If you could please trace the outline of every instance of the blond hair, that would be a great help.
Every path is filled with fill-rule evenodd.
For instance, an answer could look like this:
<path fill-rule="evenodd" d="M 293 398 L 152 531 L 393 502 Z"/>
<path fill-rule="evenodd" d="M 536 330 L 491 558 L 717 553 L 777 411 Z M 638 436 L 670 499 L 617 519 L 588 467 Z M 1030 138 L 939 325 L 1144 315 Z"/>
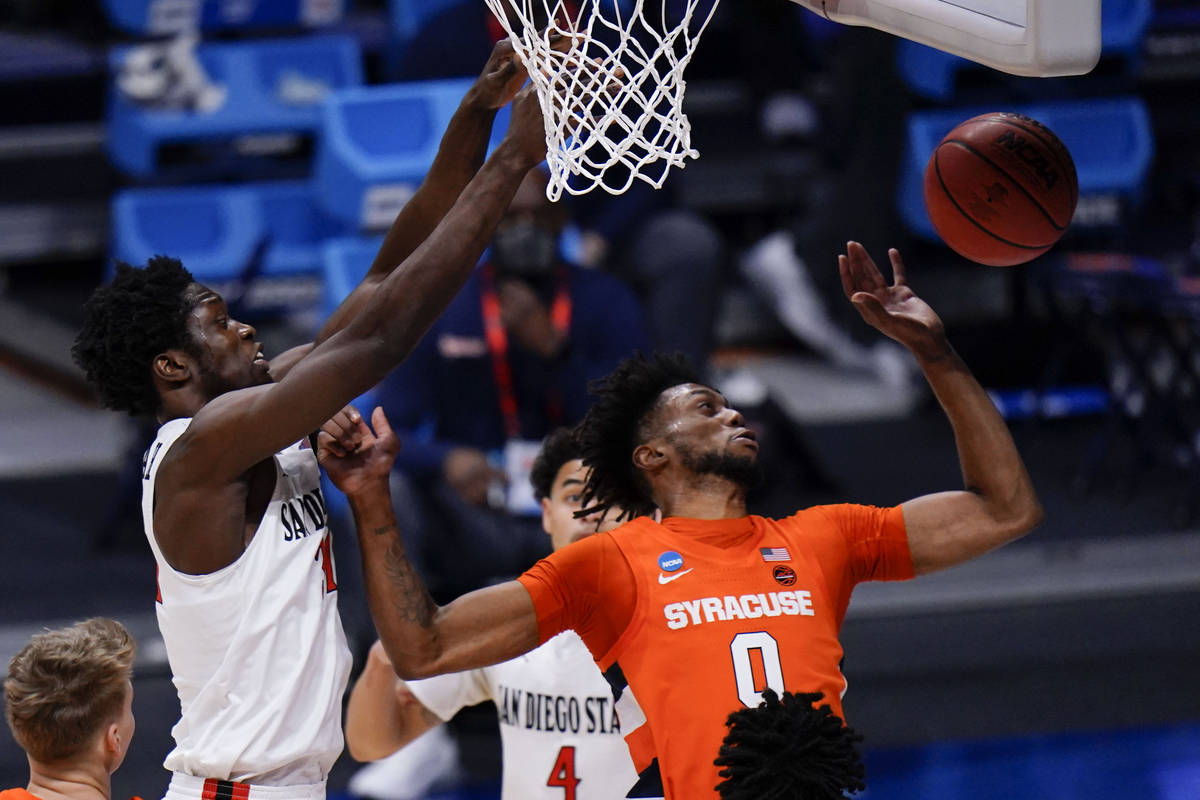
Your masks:
<path fill-rule="evenodd" d="M 120 717 L 131 677 L 135 646 L 132 636 L 119 622 L 105 618 L 93 618 L 69 627 L 45 632 L 35 636 L 11 659 L 4 685 L 6 719 L 15 739 L 32 759 L 46 763 L 55 763 L 75 756 L 91 742 L 102 727 Z"/>

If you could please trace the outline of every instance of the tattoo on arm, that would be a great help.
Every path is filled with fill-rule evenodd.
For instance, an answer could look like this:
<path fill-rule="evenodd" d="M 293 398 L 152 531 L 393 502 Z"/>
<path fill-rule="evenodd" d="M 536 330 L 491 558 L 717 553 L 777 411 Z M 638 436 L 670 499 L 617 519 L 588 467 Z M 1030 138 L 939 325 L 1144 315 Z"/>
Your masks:
<path fill-rule="evenodd" d="M 415 623 L 425 628 L 430 627 L 435 609 L 435 604 L 417 575 L 405 552 L 402 540 L 397 535 L 388 550 L 385 559 L 385 566 L 388 577 L 393 589 L 393 600 L 395 607 L 401 618 L 407 622 Z M 376 534 L 380 533 L 382 529 L 376 529 Z M 390 529 L 395 530 L 394 524 Z"/>
<path fill-rule="evenodd" d="M 388 525 L 377 527 L 373 530 L 374 535 L 379 536 L 394 532 L 397 532 L 397 526 L 394 524 L 388 524 Z"/>

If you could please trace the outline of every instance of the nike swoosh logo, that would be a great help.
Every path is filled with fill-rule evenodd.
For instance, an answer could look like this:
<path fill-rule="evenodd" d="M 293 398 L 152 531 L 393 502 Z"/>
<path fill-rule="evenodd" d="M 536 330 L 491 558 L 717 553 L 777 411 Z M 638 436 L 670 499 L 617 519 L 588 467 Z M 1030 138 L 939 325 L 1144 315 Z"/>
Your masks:
<path fill-rule="evenodd" d="M 663 585 L 667 584 L 691 572 L 695 568 L 690 568 L 673 575 L 668 576 L 660 573 L 658 577 L 659 583 Z"/>

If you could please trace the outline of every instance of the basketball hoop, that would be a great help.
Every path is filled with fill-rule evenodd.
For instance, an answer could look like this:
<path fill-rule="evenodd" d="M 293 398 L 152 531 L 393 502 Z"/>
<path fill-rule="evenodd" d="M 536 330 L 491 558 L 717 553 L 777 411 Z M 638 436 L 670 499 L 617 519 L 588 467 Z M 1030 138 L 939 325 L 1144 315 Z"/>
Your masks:
<path fill-rule="evenodd" d="M 686 86 L 682 75 L 719 0 L 671 0 L 636 0 L 485 0 L 509 35 L 537 90 L 545 124 L 550 175 L 546 196 L 554 202 L 565 191 L 576 196 L 600 187 L 613 194 L 622 194 L 638 179 L 660 189 L 671 167 L 684 167 L 685 159 L 699 157 L 690 144 L 690 124 L 681 107 Z M 563 52 L 551 46 L 558 35 L 568 37 L 570 48 Z M 697 13 L 697 6 L 711 2 L 708 11 Z"/>

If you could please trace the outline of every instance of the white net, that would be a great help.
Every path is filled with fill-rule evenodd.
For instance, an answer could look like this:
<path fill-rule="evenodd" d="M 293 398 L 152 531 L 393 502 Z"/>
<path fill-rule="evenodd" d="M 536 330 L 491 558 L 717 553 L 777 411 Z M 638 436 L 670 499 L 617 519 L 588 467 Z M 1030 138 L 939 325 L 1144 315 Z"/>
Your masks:
<path fill-rule="evenodd" d="M 686 85 L 682 75 L 719 0 L 484 0 L 508 33 L 536 86 L 545 123 L 551 177 L 546 195 L 556 201 L 564 191 L 579 195 L 600 187 L 613 194 L 624 193 L 636 178 L 660 189 L 671 167 L 684 167 L 685 159 L 699 157 L 690 144 L 690 126 L 682 107 Z"/>

